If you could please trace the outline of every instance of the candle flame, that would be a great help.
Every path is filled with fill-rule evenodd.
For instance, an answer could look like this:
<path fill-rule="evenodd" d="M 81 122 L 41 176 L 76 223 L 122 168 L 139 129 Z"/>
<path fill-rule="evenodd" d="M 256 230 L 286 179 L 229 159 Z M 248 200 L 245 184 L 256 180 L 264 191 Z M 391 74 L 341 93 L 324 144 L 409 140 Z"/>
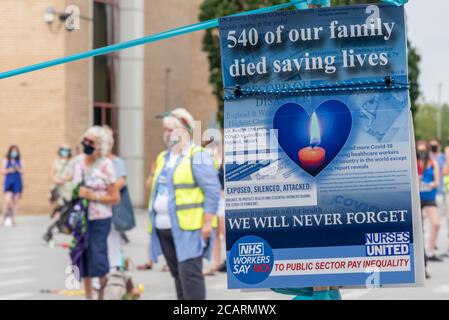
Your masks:
<path fill-rule="evenodd" d="M 319 123 L 318 118 L 315 112 L 312 115 L 310 125 L 310 144 L 312 147 L 315 146 L 319 145 L 321 142 L 321 135 Z"/>

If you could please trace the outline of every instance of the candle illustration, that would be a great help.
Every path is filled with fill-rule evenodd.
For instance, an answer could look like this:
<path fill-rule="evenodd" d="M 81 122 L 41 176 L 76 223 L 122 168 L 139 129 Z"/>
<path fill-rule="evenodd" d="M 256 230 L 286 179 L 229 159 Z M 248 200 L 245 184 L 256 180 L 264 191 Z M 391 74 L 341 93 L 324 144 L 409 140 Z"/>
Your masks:
<path fill-rule="evenodd" d="M 302 168 L 314 176 L 318 174 L 323 165 L 325 161 L 326 152 L 324 148 L 318 146 L 321 142 L 321 135 L 319 122 L 315 111 L 312 115 L 310 122 L 310 146 L 299 150 L 298 155 L 299 161 Z"/>

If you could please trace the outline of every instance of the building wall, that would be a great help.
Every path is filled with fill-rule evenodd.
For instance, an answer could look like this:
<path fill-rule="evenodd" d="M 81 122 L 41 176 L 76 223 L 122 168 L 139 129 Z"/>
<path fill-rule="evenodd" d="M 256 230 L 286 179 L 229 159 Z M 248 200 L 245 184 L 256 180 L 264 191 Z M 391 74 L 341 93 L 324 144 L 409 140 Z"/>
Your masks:
<path fill-rule="evenodd" d="M 91 58 L 7 79 L 0 81 L 0 157 L 4 155 L 9 145 L 14 143 L 20 146 L 25 165 L 24 194 L 19 213 L 32 214 L 50 212 L 47 197 L 50 185 L 50 169 L 58 147 L 66 142 L 78 147 L 81 135 L 91 122 L 92 108 L 91 75 Z M 166 111 L 166 68 L 171 69 L 168 88 L 169 108 L 181 106 L 188 108 L 202 124 L 204 130 L 216 112 L 216 102 L 208 81 L 208 63 L 205 54 L 201 51 L 202 31 L 185 36 L 152 44 L 145 46 L 144 120 L 143 145 L 145 159 L 141 174 L 145 176 L 149 173 L 151 163 L 163 147 L 161 137 L 161 121 L 155 119 L 154 115 Z M 62 12 L 66 6 L 74 4 L 80 6 L 82 16 L 92 16 L 90 0 L 1 0 L 2 18 L 0 22 L 0 71 L 28 65 L 91 49 L 91 21 L 81 20 L 81 30 L 69 32 L 56 21 L 51 31 L 43 19 L 45 11 L 51 6 Z M 167 0 L 163 1 L 145 0 L 145 35 L 196 22 L 202 0 Z M 142 184 L 141 191 L 147 196 Z"/>
<path fill-rule="evenodd" d="M 217 110 L 217 102 L 212 93 L 212 88 L 209 83 L 209 67 L 206 54 L 202 50 L 202 39 L 205 32 L 198 32 L 148 45 L 145 49 L 146 62 L 145 67 L 145 161 L 146 165 L 145 175 L 149 174 L 151 166 L 159 152 L 163 150 L 161 119 L 155 119 L 155 115 L 162 113 L 168 109 L 176 107 L 184 107 L 192 112 L 193 116 L 202 123 L 202 129 L 205 130 Z M 198 0 L 179 1 L 175 0 L 167 0 L 163 1 L 149 0 L 146 7 L 147 17 L 145 24 L 147 34 L 154 33 L 198 22 L 199 8 L 202 1 Z M 170 69 L 167 86 L 167 68 Z M 166 99 L 168 95 L 168 106 Z"/>
<path fill-rule="evenodd" d="M 19 145 L 25 165 L 24 184 L 24 196 L 21 206 L 21 212 L 33 213 L 47 211 L 47 197 L 50 181 L 49 174 L 52 161 L 55 156 L 55 148 L 65 140 L 64 136 L 66 120 L 66 66 L 59 66 L 45 70 L 19 76 L 0 81 L 0 154 L 3 158 L 10 143 Z M 0 5 L 2 16 L 0 20 L 0 38 L 2 42 L 0 49 L 0 70 L 6 70 L 35 63 L 59 57 L 65 54 L 65 32 L 54 30 L 50 31 L 47 25 L 42 20 L 47 7 L 52 6 L 57 7 L 61 5 L 61 1 L 3 0 Z"/>
<path fill-rule="evenodd" d="M 79 147 L 82 135 L 91 122 L 93 105 L 92 78 L 91 70 L 93 63 L 93 59 L 86 59 L 74 62 L 65 65 L 65 70 L 66 74 L 65 81 L 66 92 L 65 113 L 66 113 L 64 139 L 69 145 Z M 80 30 L 70 32 L 64 31 L 65 35 L 65 55 L 74 54 L 92 49 L 92 22 L 86 19 L 80 19 Z M 91 17 L 93 8 L 90 1 L 82 0 L 65 0 L 66 6 L 73 5 L 77 5 L 80 9 L 81 15 L 87 17 Z"/>

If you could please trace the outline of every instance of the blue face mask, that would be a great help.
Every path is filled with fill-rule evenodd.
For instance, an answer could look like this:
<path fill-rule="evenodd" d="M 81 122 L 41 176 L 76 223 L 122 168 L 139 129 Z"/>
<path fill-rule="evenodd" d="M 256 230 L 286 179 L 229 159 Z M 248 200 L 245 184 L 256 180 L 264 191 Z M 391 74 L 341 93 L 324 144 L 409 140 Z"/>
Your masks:
<path fill-rule="evenodd" d="M 16 150 L 13 150 L 12 152 L 11 150 L 10 157 L 16 159 L 18 156 L 18 152 Z"/>
<path fill-rule="evenodd" d="M 68 158 L 70 155 L 70 151 L 65 149 L 61 149 L 59 153 L 60 157 L 64 158 Z"/>

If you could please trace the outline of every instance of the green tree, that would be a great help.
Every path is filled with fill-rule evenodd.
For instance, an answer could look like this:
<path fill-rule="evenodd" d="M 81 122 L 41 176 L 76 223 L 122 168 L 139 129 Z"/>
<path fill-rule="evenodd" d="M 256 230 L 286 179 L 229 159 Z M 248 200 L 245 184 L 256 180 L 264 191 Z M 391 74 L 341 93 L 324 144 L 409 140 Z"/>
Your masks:
<path fill-rule="evenodd" d="M 419 65 L 421 58 L 414 47 L 411 46 L 410 42 L 408 42 L 408 50 L 409 48 L 408 57 L 409 80 L 410 86 L 410 93 L 411 109 L 414 116 L 414 121 L 416 125 L 415 116 L 418 111 L 418 104 L 417 102 L 420 95 L 419 78 L 420 70 Z"/>
<path fill-rule="evenodd" d="M 223 124 L 223 110 L 224 106 L 223 99 L 223 89 L 220 52 L 218 29 L 214 28 L 206 31 L 203 41 L 203 50 L 207 53 L 210 67 L 210 82 L 212 85 L 214 94 L 217 98 L 218 106 L 218 119 L 219 123 Z M 201 9 L 199 19 L 203 21 L 232 14 L 239 12 L 290 2 L 287 0 L 204 0 Z M 411 87 L 410 92 L 412 110 L 415 114 L 417 110 L 417 100 L 420 94 L 418 81 L 419 73 L 419 66 L 420 58 L 415 49 L 409 46 L 409 75 Z M 377 0 L 332 0 L 332 6 L 370 3 L 377 3 Z"/>
<path fill-rule="evenodd" d="M 416 122 L 415 130 L 416 140 L 430 140 L 436 136 L 436 115 L 437 109 L 434 105 L 426 104 L 419 106 L 419 110 L 415 116 L 415 124 Z"/>
<path fill-rule="evenodd" d="M 442 129 L 442 139 L 441 143 L 445 146 L 449 146 L 449 126 L 446 124 L 449 124 L 449 105 L 447 104 L 445 104 L 442 109 L 442 119 L 441 123 L 443 124 Z"/>
<path fill-rule="evenodd" d="M 416 138 L 419 140 L 430 140 L 436 137 L 437 133 L 437 129 L 436 125 L 437 121 L 437 112 L 441 112 L 442 131 L 443 145 L 448 145 L 447 137 L 449 136 L 449 126 L 444 125 L 445 124 L 449 123 L 449 105 L 444 105 L 441 109 L 437 105 L 431 104 L 423 104 L 419 106 L 418 111 L 415 116 L 415 120 L 416 124 L 415 129 Z"/>
<path fill-rule="evenodd" d="M 218 17 L 222 17 L 236 13 L 289 2 L 289 0 L 206 0 L 202 3 L 199 19 L 202 21 L 209 20 Z M 224 107 L 223 96 L 223 88 L 219 39 L 218 29 L 207 29 L 203 41 L 203 49 L 208 55 L 210 70 L 210 82 L 212 85 L 214 94 L 217 98 L 218 106 L 218 120 L 220 124 L 223 124 L 223 111 Z"/>

